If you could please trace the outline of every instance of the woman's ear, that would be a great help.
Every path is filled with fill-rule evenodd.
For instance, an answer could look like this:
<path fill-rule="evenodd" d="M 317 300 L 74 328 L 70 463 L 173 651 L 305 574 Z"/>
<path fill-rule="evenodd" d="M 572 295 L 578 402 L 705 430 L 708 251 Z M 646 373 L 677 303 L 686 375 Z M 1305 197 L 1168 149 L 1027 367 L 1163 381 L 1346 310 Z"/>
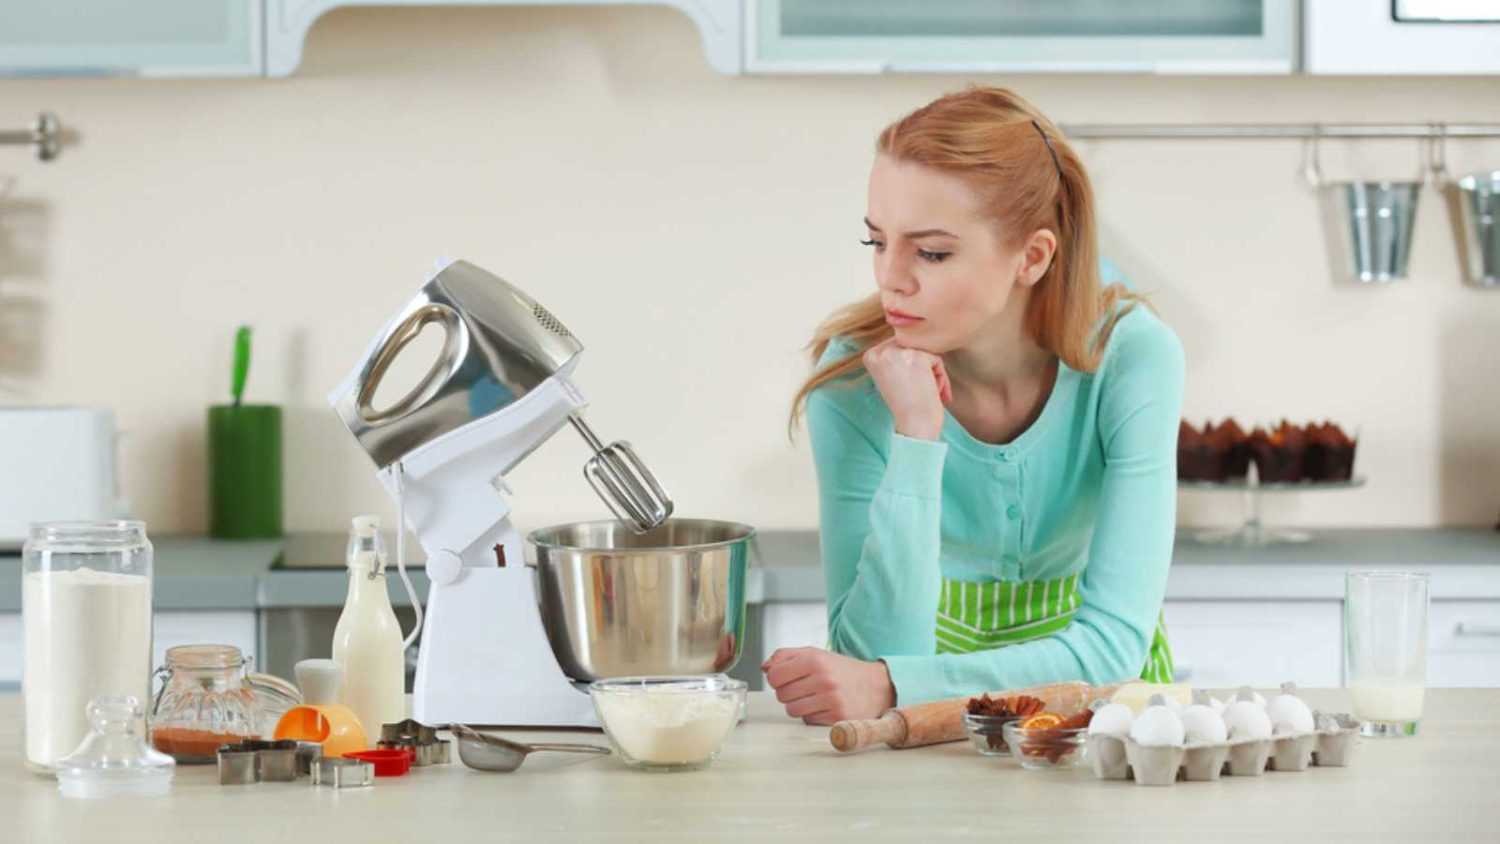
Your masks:
<path fill-rule="evenodd" d="M 1021 286 L 1030 287 L 1039 282 L 1049 268 L 1057 249 L 1057 237 L 1051 230 L 1043 228 L 1033 232 L 1024 245 L 1022 252 L 1022 262 L 1017 281 Z"/>

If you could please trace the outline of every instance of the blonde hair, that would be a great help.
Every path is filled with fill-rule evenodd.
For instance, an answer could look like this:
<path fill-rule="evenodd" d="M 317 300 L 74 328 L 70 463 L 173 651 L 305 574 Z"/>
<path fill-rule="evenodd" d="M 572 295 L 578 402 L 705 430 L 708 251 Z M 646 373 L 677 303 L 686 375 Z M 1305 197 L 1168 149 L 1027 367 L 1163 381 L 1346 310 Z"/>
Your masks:
<path fill-rule="evenodd" d="M 1114 324 L 1129 308 L 1119 309 L 1117 303 L 1143 301 L 1116 283 L 1104 288 L 1099 277 L 1093 192 L 1082 162 L 1054 124 L 1026 100 L 1008 89 L 976 86 L 941 97 L 886 127 L 877 138 L 877 153 L 957 174 L 978 191 L 997 222 L 1018 244 L 1032 232 L 1047 227 L 1057 236 L 1057 248 L 1050 266 L 1032 289 L 1023 327 L 1034 341 L 1077 371 L 1095 372 Z M 815 365 L 835 338 L 843 338 L 862 351 L 893 336 L 877 293 L 833 312 L 817 329 L 808 347 Z M 795 394 L 789 426 L 794 432 L 809 394 L 828 382 L 863 375 L 862 355 L 853 353 L 813 373 Z"/>

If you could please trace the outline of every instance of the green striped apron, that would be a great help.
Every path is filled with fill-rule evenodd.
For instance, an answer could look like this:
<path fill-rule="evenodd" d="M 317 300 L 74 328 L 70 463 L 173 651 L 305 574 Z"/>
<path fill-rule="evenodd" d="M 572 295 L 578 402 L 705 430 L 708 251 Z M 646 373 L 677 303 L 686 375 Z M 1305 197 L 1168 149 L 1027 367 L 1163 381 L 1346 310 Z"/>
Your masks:
<path fill-rule="evenodd" d="M 1078 587 L 1080 573 L 1053 580 L 973 582 L 943 578 L 937 617 L 937 653 L 965 653 L 999 648 L 1040 638 L 1059 632 L 1069 625 L 1081 603 Z M 1172 683 L 1173 665 L 1163 615 L 1159 617 L 1147 658 L 1140 675 L 1141 679 L 1155 683 Z"/>

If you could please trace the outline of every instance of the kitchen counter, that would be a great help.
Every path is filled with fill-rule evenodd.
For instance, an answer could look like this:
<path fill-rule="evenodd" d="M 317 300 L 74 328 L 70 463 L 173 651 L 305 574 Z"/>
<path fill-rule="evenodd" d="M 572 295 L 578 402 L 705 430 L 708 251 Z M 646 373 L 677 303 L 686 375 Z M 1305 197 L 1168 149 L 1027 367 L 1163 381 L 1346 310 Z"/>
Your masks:
<path fill-rule="evenodd" d="M 1315 529 L 1312 542 L 1256 548 L 1208 546 L 1192 539 L 1196 529 L 1179 531 L 1167 599 L 1331 599 L 1342 598 L 1344 572 L 1350 568 L 1388 568 L 1442 570 L 1432 578 L 1433 598 L 1500 599 L 1500 532 L 1479 528 L 1410 528 L 1402 529 Z M 342 565 L 342 534 L 297 534 L 287 540 L 218 541 L 197 537 L 155 537 L 155 605 L 158 610 L 221 610 L 342 606 L 347 585 Z M 825 589 L 816 530 L 762 530 L 747 582 L 747 598 L 751 603 L 823 601 Z M 19 557 L 0 558 L 0 612 L 20 611 Z M 282 564 L 290 543 L 298 558 L 325 557 L 328 568 L 286 568 Z M 420 568 L 411 568 L 412 584 L 425 599 L 427 580 Z M 390 579 L 393 602 L 399 606 L 409 603 L 395 576 Z"/>
<path fill-rule="evenodd" d="M 303 782 L 218 786 L 213 766 L 179 767 L 172 793 L 163 798 L 84 801 L 61 799 L 54 783 L 21 768 L 19 696 L 0 696 L 0 812 L 7 841 L 396 841 L 551 840 L 748 841 L 791 840 L 927 841 L 958 838 L 1057 842 L 1150 840 L 1324 842 L 1333 840 L 1494 841 L 1499 827 L 1500 690 L 1430 690 L 1422 736 L 1414 739 L 1362 740 L 1351 766 L 1155 788 L 1095 780 L 1087 770 L 1024 772 L 1011 759 L 978 757 L 964 742 L 897 752 L 882 748 L 843 758 L 827 744 L 827 731 L 787 719 L 769 694 L 752 693 L 748 721 L 735 732 L 720 759 L 706 771 L 652 775 L 627 769 L 618 760 L 536 755 L 514 774 L 486 774 L 453 765 L 421 769 L 404 778 L 378 780 L 374 788 L 337 792 Z M 1308 690 L 1303 693 L 1315 707 L 1344 708 L 1348 698 L 1343 690 Z"/>

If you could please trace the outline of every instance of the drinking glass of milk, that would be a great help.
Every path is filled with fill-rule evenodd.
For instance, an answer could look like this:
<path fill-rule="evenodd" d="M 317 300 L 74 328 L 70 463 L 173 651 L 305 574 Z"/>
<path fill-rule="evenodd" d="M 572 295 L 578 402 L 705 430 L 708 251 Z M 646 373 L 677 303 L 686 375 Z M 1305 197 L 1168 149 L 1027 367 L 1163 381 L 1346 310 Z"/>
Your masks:
<path fill-rule="evenodd" d="M 1423 709 L 1428 635 L 1429 577 L 1426 573 L 1365 571 L 1346 573 L 1345 613 L 1344 626 L 1347 675 L 1354 702 L 1354 715 L 1362 721 L 1362 735 L 1384 737 L 1416 735 Z"/>
<path fill-rule="evenodd" d="M 88 703 L 99 696 L 132 696 L 139 701 L 150 701 L 152 626 L 152 547 L 143 522 L 135 521 L 41 523 L 32 527 L 23 551 L 22 600 L 24 648 L 22 687 L 25 712 L 25 760 L 28 767 L 40 773 L 52 773 L 56 762 L 72 753 L 89 732 Z"/>

